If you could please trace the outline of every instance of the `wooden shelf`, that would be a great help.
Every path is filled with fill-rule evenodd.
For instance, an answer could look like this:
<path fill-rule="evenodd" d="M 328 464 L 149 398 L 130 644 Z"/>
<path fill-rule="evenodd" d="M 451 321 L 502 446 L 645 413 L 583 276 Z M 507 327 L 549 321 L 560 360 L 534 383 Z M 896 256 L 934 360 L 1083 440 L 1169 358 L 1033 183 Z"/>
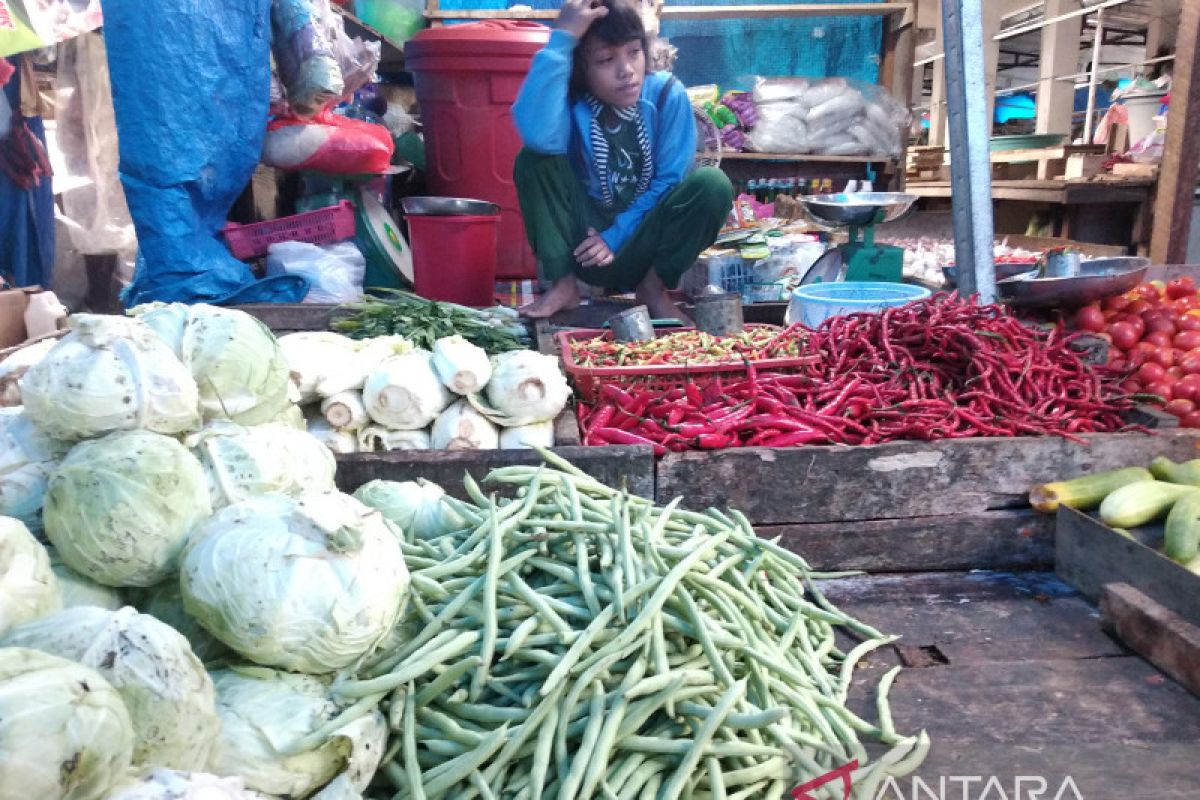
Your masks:
<path fill-rule="evenodd" d="M 380 68 L 389 71 L 404 71 L 404 59 L 403 46 L 393 42 L 374 28 L 366 24 L 341 6 L 333 5 L 333 10 L 343 17 L 348 35 L 379 41 L 381 45 L 381 55 Z"/>
<path fill-rule="evenodd" d="M 898 160 L 895 156 L 882 155 L 844 156 L 811 154 L 785 154 L 750 152 L 731 152 L 721 154 L 722 161 L 778 161 L 801 162 L 830 163 L 857 163 L 864 164 L 894 162 Z"/>

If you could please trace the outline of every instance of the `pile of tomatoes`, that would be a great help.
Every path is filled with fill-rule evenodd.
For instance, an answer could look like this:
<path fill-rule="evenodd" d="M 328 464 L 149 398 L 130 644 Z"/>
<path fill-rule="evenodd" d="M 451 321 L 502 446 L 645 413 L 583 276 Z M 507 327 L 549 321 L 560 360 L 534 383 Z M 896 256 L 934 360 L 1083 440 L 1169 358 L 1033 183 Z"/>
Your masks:
<path fill-rule="evenodd" d="M 1162 397 L 1166 410 L 1178 417 L 1183 427 L 1200 428 L 1200 293 L 1194 280 L 1188 275 L 1164 283 L 1158 281 L 1142 284 L 1130 291 L 1081 308 L 1075 315 L 1075 328 L 1097 334 L 1111 343 L 1108 366 L 1117 373 L 1127 376 L 1121 385 L 1126 391 Z"/>

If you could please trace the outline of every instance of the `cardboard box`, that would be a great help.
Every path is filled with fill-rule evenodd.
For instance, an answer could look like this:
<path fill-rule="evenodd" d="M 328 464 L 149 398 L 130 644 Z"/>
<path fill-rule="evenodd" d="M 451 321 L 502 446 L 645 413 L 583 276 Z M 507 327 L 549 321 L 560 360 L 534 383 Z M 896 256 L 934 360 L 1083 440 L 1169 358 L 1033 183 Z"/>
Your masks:
<path fill-rule="evenodd" d="M 0 349 L 16 346 L 24 342 L 27 338 L 24 317 L 25 311 L 28 305 L 28 291 L 23 289 L 0 291 Z"/>

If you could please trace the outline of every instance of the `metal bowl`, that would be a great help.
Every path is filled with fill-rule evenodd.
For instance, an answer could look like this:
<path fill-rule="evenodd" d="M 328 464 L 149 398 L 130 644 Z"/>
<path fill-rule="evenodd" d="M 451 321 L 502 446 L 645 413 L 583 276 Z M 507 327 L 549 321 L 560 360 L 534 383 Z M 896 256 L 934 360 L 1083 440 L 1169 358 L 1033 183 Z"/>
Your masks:
<path fill-rule="evenodd" d="M 834 228 L 891 222 L 898 219 L 909 211 L 918 199 L 916 195 L 901 193 L 870 192 L 830 194 L 798 198 L 811 218 L 818 224 Z"/>
<path fill-rule="evenodd" d="M 1037 271 L 1037 262 L 1031 261 L 1026 263 L 996 263 L 994 267 L 996 280 L 1000 281 Z M 949 265 L 942 268 L 943 275 L 948 285 L 956 286 L 958 274 L 956 265 Z"/>
<path fill-rule="evenodd" d="M 1118 257 L 1088 260 L 1082 263 L 1080 275 L 1074 277 L 1054 278 L 1039 278 L 1033 273 L 997 282 L 999 299 L 1011 305 L 1027 307 L 1078 306 L 1131 290 L 1142 282 L 1151 263 L 1150 259 L 1134 257 Z"/>
<path fill-rule="evenodd" d="M 405 215 L 452 216 L 461 215 L 484 216 L 493 216 L 500 213 L 500 207 L 494 203 L 474 199 L 427 196 L 405 197 L 401 202 Z"/>

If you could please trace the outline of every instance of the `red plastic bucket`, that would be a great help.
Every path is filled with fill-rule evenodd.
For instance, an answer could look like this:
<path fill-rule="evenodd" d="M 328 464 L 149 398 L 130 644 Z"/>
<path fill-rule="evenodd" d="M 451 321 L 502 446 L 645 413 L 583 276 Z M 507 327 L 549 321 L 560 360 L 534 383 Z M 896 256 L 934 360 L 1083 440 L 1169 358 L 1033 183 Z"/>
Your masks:
<path fill-rule="evenodd" d="M 416 293 L 428 299 L 448 301 L 470 306 L 485 307 L 493 305 L 500 222 L 500 215 L 410 215 L 406 216 L 409 229 L 409 241 L 412 251 Z"/>

